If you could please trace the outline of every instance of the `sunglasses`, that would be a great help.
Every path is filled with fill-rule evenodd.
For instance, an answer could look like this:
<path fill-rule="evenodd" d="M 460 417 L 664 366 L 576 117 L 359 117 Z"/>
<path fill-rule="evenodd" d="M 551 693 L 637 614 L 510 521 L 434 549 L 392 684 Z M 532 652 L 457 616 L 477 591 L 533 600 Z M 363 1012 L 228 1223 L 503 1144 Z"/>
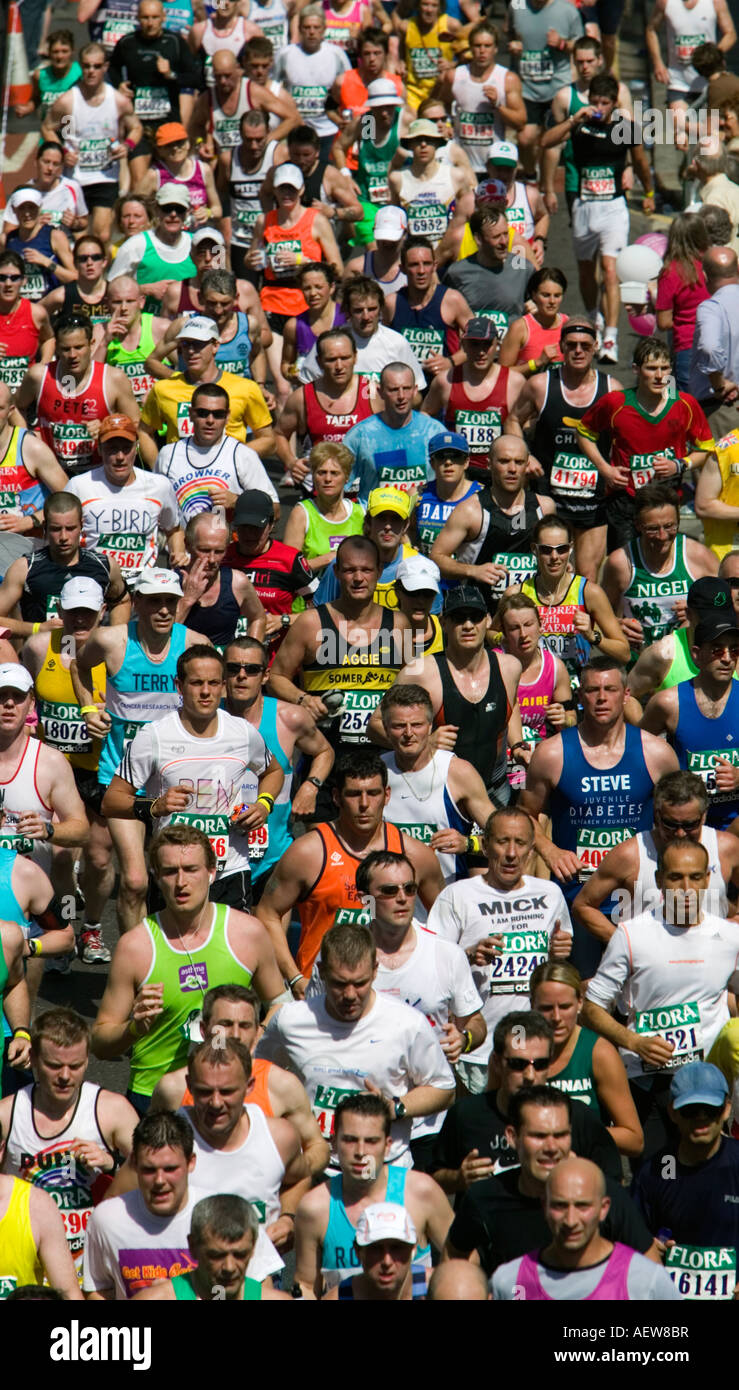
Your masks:
<path fill-rule="evenodd" d="M 216 419 L 225 419 L 228 415 L 228 410 L 224 408 L 217 409 L 200 407 L 194 407 L 193 412 L 196 417 L 200 419 L 204 419 L 212 417 Z M 194 347 L 199 346 L 195 343 Z"/>
<path fill-rule="evenodd" d="M 725 582 L 733 589 L 739 589 L 739 576 L 727 579 L 723 582 Z"/>
<path fill-rule="evenodd" d="M 0 283 L 15 283 L 19 282 L 24 278 L 22 274 L 17 273 L 15 274 L 0 274 Z"/>
<path fill-rule="evenodd" d="M 674 523 L 669 525 L 651 526 L 646 526 L 642 528 L 643 534 L 649 537 L 656 537 L 665 532 L 666 536 L 676 535 L 678 531 L 678 524 Z"/>
<path fill-rule="evenodd" d="M 379 885 L 376 891 L 376 896 L 386 899 L 395 899 L 401 891 L 407 896 L 415 896 L 418 890 L 418 885 L 414 880 L 401 885 L 393 884 L 387 884 Z"/>
<path fill-rule="evenodd" d="M 522 1057 L 512 1057 L 504 1055 L 502 1059 L 511 1070 L 516 1073 L 522 1073 L 532 1066 L 536 1072 L 543 1072 L 547 1070 L 550 1065 L 550 1058 L 527 1059 Z"/>
<path fill-rule="evenodd" d="M 669 817 L 664 815 L 662 811 L 658 809 L 658 814 L 661 822 L 664 828 L 670 831 L 684 830 L 688 832 L 698 829 L 702 820 L 702 816 L 688 821 L 676 821 Z"/>
<path fill-rule="evenodd" d="M 226 663 L 226 674 L 230 676 L 238 676 L 242 671 L 248 676 L 253 676 L 263 672 L 266 668 L 261 663 L 252 663 L 231 661 Z"/>
<path fill-rule="evenodd" d="M 180 217 L 185 217 L 185 210 L 181 205 L 177 204 L 175 205 L 162 205 L 162 212 L 166 215 L 175 214 Z"/>
<path fill-rule="evenodd" d="M 549 545 L 539 543 L 536 547 L 542 556 L 548 557 L 554 554 L 561 556 L 566 555 L 570 549 L 570 543 L 558 545 Z"/>
<path fill-rule="evenodd" d="M 104 261 L 104 255 L 98 252 L 99 253 L 78 253 L 75 259 L 76 263 L 87 261 Z"/>

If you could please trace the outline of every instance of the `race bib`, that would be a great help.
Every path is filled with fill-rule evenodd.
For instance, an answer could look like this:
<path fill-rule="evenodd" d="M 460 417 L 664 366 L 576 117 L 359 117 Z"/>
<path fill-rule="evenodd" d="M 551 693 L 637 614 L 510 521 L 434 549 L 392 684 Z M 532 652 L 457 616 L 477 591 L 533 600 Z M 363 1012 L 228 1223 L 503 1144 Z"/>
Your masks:
<path fill-rule="evenodd" d="M 356 1089 L 347 1089 L 320 1085 L 316 1087 L 316 1092 L 311 1108 L 324 1138 L 328 1140 L 332 1139 L 334 1132 L 336 1109 L 341 1100 L 356 1093 Z"/>
<path fill-rule="evenodd" d="M 487 454 L 494 441 L 501 435 L 502 425 L 500 410 L 494 408 L 480 411 L 468 410 L 457 410 L 455 414 L 455 429 L 466 439 L 471 452 L 479 454 L 483 453 Z"/>
<path fill-rule="evenodd" d="M 548 958 L 550 943 L 549 933 L 543 929 L 529 932 L 503 932 L 503 951 L 492 960 L 490 969 L 491 995 L 518 993 L 528 993 L 530 977 L 536 967 Z"/>
<path fill-rule="evenodd" d="M 96 551 L 105 554 L 109 560 L 115 560 L 123 570 L 138 570 L 143 567 L 146 544 L 146 537 L 133 533 L 101 533 L 97 540 Z"/>
<path fill-rule="evenodd" d="M 703 1041 L 699 1006 L 695 1001 L 636 1013 L 635 1030 L 638 1034 L 662 1038 L 673 1045 L 673 1054 L 662 1068 L 642 1061 L 642 1070 L 647 1073 L 674 1070 L 688 1063 L 703 1060 Z"/>
<path fill-rule="evenodd" d="M 688 35 L 677 35 L 675 38 L 675 55 L 679 62 L 687 66 L 691 63 L 693 54 L 697 48 L 707 41 L 705 36 L 698 34 Z"/>
<path fill-rule="evenodd" d="M 123 736 L 122 757 L 125 754 L 138 731 L 143 726 L 143 722 L 135 721 L 127 721 L 124 723 Z"/>
<path fill-rule="evenodd" d="M 291 93 L 300 113 L 304 118 L 313 117 L 319 117 L 323 115 L 326 102 L 328 89 L 323 86 L 296 86 L 291 88 Z"/>
<path fill-rule="evenodd" d="M 506 216 L 509 226 L 518 234 L 523 235 L 525 230 L 526 222 L 526 214 L 525 209 L 521 206 L 513 206 L 506 209 Z"/>
<path fill-rule="evenodd" d="M 240 118 L 223 116 L 214 117 L 214 140 L 221 149 L 228 149 L 236 147 L 240 142 Z"/>
<path fill-rule="evenodd" d="M 672 448 L 668 447 L 655 453 L 647 454 L 635 454 L 631 456 L 629 463 L 633 483 L 635 488 L 642 487 L 653 481 L 656 475 L 653 465 L 653 460 L 661 455 L 670 458 L 676 458 Z"/>
<path fill-rule="evenodd" d="M 341 925 L 368 926 L 371 920 L 371 913 L 369 909 L 364 907 L 357 908 L 341 908 L 336 911 L 333 925 Z"/>
<path fill-rule="evenodd" d="M 143 400 L 155 383 L 155 378 L 146 373 L 144 362 L 128 362 L 121 364 L 122 368 L 130 382 L 135 399 L 139 404 Z"/>
<path fill-rule="evenodd" d="M 507 580 L 503 582 L 502 588 L 513 583 L 523 582 L 526 576 L 536 571 L 537 563 L 534 555 L 526 552 L 512 553 L 499 552 L 492 555 L 491 564 L 505 568 L 507 575 Z"/>
<path fill-rule="evenodd" d="M 427 470 L 424 463 L 409 465 L 405 449 L 377 451 L 373 457 L 379 485 L 395 487 L 407 492 L 413 490 L 415 484 L 426 482 Z"/>
<path fill-rule="evenodd" d="M 438 830 L 438 825 L 425 822 L 425 823 L 402 824 L 399 822 L 393 822 L 402 832 L 425 844 L 429 844 L 433 836 Z"/>
<path fill-rule="evenodd" d="M 496 131 L 493 110 L 476 112 L 460 111 L 457 115 L 458 138 L 465 143 L 474 145 L 478 144 L 487 146 L 496 139 Z"/>
<path fill-rule="evenodd" d="M 177 403 L 177 412 L 176 421 L 178 436 L 180 438 L 189 438 L 193 433 L 193 424 L 190 418 L 190 400 L 186 401 L 181 401 Z"/>
<path fill-rule="evenodd" d="M 46 620 L 58 615 L 60 595 L 46 594 Z"/>
<path fill-rule="evenodd" d="M 492 310 L 480 310 L 479 316 L 489 319 L 495 324 L 498 337 L 501 339 L 505 336 L 508 327 L 509 319 L 508 315 L 504 311 Z"/>
<path fill-rule="evenodd" d="M 30 358 L 22 356 L 6 356 L 0 358 L 0 380 L 14 392 L 18 389 L 30 364 Z"/>
<path fill-rule="evenodd" d="M 580 197 L 583 202 L 613 200 L 617 195 L 616 181 L 613 169 L 608 166 L 587 167 L 581 172 L 580 181 Z"/>
<path fill-rule="evenodd" d="M 117 11 L 113 9 L 108 9 L 102 31 L 101 41 L 107 55 L 109 56 L 121 38 L 135 31 L 137 26 L 135 17 L 122 11 Z"/>
<path fill-rule="evenodd" d="M 627 828 L 620 829 L 611 828 L 607 829 L 580 829 L 577 833 L 576 853 L 583 863 L 581 875 L 589 875 L 595 872 L 602 860 L 613 848 L 631 838 L 634 832 Z"/>
<path fill-rule="evenodd" d="M 257 206 L 235 208 L 235 220 L 239 231 L 251 234 L 257 219 L 261 211 L 261 207 Z"/>
<path fill-rule="evenodd" d="M 266 260 L 272 273 L 275 277 L 292 277 L 295 273 L 295 267 L 277 268 L 276 261 L 277 255 L 280 250 L 286 250 L 298 254 L 301 250 L 301 240 L 285 238 L 277 242 L 266 242 L 265 247 Z"/>
<path fill-rule="evenodd" d="M 67 705 L 43 700 L 38 700 L 38 712 L 45 742 L 51 745 L 64 754 L 87 753 L 92 751 L 93 744 L 78 705 L 74 704 Z"/>
<path fill-rule="evenodd" d="M 554 66 L 547 50 L 524 50 L 521 55 L 519 69 L 521 77 L 536 81 L 543 81 L 551 79 L 554 74 Z"/>
<path fill-rule="evenodd" d="M 443 329 L 406 327 L 401 330 L 402 335 L 415 354 L 421 364 L 425 363 L 432 355 L 443 354 L 445 334 Z"/>
<path fill-rule="evenodd" d="M 248 831 L 248 854 L 250 860 L 258 860 L 262 859 L 268 850 L 269 842 L 269 827 L 267 822 L 263 825 L 254 827 Z"/>
<path fill-rule="evenodd" d="M 389 204 L 390 200 L 390 193 L 386 171 L 383 175 L 373 174 L 369 174 L 366 180 L 366 184 L 369 201 L 376 206 L 383 206 Z"/>
<path fill-rule="evenodd" d="M 84 170 L 102 170 L 108 167 L 109 162 L 110 140 L 106 139 L 93 139 L 80 141 L 78 155 L 77 168 Z"/>
<path fill-rule="evenodd" d="M 420 80 L 436 77 L 442 57 L 441 49 L 437 47 L 419 47 L 410 49 L 410 61 L 415 77 Z"/>
<path fill-rule="evenodd" d="M 435 199 L 431 201 L 417 201 L 410 204 L 407 209 L 408 223 L 408 233 L 412 236 L 423 236 L 436 241 L 440 240 L 446 230 L 448 222 L 448 209 Z"/>
<path fill-rule="evenodd" d="M 711 804 L 719 804 L 736 800 L 738 793 L 734 791 L 719 791 L 716 787 L 716 770 L 715 759 L 720 758 L 728 762 L 734 767 L 739 767 L 739 749 L 735 748 L 696 752 L 688 752 L 688 771 L 698 775 L 705 784 L 711 799 Z"/>
<path fill-rule="evenodd" d="M 682 1295 L 689 1300 L 732 1300 L 736 1282 L 736 1247 L 702 1247 L 676 1244 L 666 1252 L 665 1267 Z"/>
<path fill-rule="evenodd" d="M 171 824 L 184 824 L 193 826 L 201 831 L 208 837 L 216 859 L 216 871 L 220 872 L 225 868 L 228 853 L 230 822 L 228 815 L 221 815 L 202 813 L 188 813 L 179 811 L 172 814 Z"/>
<path fill-rule="evenodd" d="M 143 118 L 154 119 L 164 117 L 170 113 L 171 104 L 165 87 L 138 87 L 135 94 L 134 105 L 134 111 L 136 115 Z"/>
<path fill-rule="evenodd" d="M 63 466 L 65 461 L 81 468 L 91 458 L 95 445 L 85 426 L 75 424 L 71 422 L 55 421 L 52 426 L 53 449 Z"/>
<path fill-rule="evenodd" d="M 17 1277 L 10 1275 L 4 1275 L 0 1274 L 0 1301 L 7 1299 L 9 1295 L 17 1286 L 18 1282 Z"/>
<path fill-rule="evenodd" d="M 23 284 L 24 297 L 32 302 L 38 302 L 46 292 L 46 276 L 41 268 L 24 262 L 24 270 L 25 276 Z"/>
<path fill-rule="evenodd" d="M 22 834 L 18 828 L 18 813 L 5 810 L 2 814 L 2 821 L 0 825 L 0 847 L 9 849 L 19 854 L 30 855 L 43 842 Z"/>
<path fill-rule="evenodd" d="M 556 452 L 550 478 L 551 486 L 582 498 L 594 496 L 598 480 L 598 472 L 584 456 L 567 454 L 562 452 Z"/>
<path fill-rule="evenodd" d="M 373 712 L 380 702 L 383 692 L 379 690 L 363 691 L 352 690 L 344 692 L 344 703 L 340 718 L 339 733 L 340 740 L 355 743 L 367 743 L 366 729 Z"/>

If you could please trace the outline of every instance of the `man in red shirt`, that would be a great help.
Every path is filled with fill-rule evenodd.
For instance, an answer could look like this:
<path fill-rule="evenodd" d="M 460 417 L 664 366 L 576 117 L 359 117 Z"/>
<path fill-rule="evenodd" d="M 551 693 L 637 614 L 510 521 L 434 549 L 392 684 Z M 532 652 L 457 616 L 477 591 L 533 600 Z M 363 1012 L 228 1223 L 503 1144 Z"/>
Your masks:
<path fill-rule="evenodd" d="M 605 506 L 609 525 L 608 553 L 634 539 L 634 502 L 636 491 L 655 479 L 679 481 L 687 470 L 700 468 L 715 447 L 710 426 L 700 405 L 691 395 L 670 389 L 671 359 L 669 351 L 657 338 L 640 338 L 634 353 L 633 364 L 636 371 L 636 386 L 627 390 L 609 391 L 590 407 L 579 421 L 565 417 L 563 423 L 577 430 L 583 452 L 605 480 L 607 487 Z M 610 462 L 606 460 L 597 447 L 598 434 L 608 431 L 611 436 Z"/>
<path fill-rule="evenodd" d="M 224 565 L 241 571 L 250 579 L 267 614 L 266 641 L 271 644 L 273 656 L 290 625 L 292 613 L 302 612 L 312 601 L 311 597 L 318 585 L 301 553 L 297 549 L 271 537 L 275 523 L 272 498 L 259 490 L 246 490 L 239 496 L 234 509 L 233 521 L 238 539 L 230 544 L 223 561 Z"/>

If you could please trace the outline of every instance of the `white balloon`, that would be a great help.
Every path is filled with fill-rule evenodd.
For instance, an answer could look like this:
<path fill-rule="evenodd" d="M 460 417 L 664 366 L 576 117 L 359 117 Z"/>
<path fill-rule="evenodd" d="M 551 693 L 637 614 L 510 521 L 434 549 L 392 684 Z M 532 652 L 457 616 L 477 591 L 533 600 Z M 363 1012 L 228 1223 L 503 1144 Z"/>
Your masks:
<path fill-rule="evenodd" d="M 663 265 L 663 260 L 653 249 L 645 245 L 634 244 L 627 247 L 616 257 L 616 268 L 619 281 L 634 281 L 646 283 L 658 275 Z"/>

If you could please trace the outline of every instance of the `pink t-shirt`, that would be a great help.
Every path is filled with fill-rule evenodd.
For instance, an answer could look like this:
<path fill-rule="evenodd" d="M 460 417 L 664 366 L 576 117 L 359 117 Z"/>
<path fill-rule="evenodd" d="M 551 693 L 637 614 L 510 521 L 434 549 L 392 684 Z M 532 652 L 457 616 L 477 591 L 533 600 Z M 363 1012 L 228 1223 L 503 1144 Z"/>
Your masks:
<path fill-rule="evenodd" d="M 677 262 L 671 262 L 660 274 L 657 287 L 656 310 L 673 310 L 673 346 L 675 353 L 691 348 L 695 334 L 696 313 L 699 305 L 710 297 L 708 292 L 702 267 L 697 259 L 694 263 L 698 274 L 698 280 L 692 283 L 686 283 Z"/>

